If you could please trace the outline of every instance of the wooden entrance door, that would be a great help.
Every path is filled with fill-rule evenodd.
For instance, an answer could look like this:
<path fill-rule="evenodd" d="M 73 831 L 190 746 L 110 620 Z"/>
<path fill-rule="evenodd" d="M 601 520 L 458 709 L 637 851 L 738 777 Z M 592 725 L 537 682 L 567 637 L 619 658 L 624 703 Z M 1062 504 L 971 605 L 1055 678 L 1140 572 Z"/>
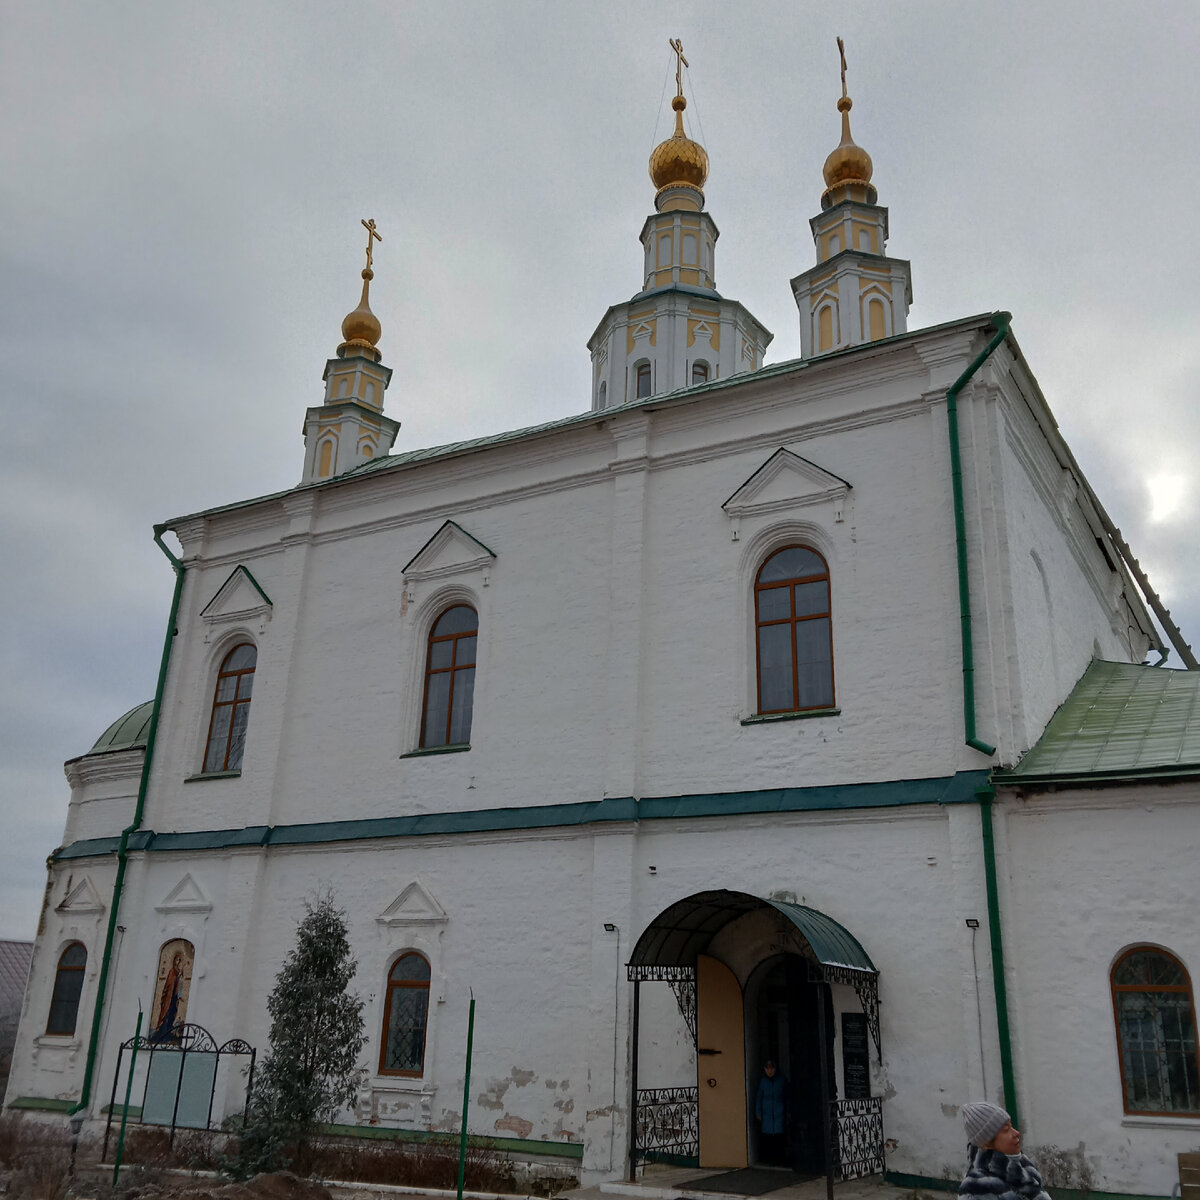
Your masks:
<path fill-rule="evenodd" d="M 713 957 L 699 955 L 697 959 L 697 1047 L 699 1162 L 701 1167 L 736 1168 L 747 1166 L 747 1122 L 743 1000 L 739 983 L 731 970 Z"/>

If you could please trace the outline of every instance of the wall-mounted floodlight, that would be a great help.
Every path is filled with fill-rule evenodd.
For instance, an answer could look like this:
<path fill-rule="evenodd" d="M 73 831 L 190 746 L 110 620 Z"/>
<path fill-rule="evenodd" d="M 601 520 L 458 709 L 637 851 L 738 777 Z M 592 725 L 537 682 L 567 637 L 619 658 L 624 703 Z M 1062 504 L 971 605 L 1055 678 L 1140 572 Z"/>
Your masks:
<path fill-rule="evenodd" d="M 974 931 L 979 928 L 980 924 L 979 920 L 974 918 L 969 918 L 965 919 L 966 926 Z"/>
<path fill-rule="evenodd" d="M 617 926 L 613 923 L 609 922 L 605 922 L 603 927 L 606 932 L 612 933 L 617 931 Z"/>

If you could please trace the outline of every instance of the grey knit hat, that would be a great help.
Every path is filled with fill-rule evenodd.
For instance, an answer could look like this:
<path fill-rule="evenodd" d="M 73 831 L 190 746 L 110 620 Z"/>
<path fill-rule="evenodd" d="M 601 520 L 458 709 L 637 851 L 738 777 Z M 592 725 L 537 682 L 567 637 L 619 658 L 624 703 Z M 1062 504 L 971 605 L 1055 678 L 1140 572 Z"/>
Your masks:
<path fill-rule="evenodd" d="M 970 1102 L 960 1107 L 966 1133 L 970 1142 L 978 1147 L 984 1147 L 994 1139 L 1003 1127 L 1011 1121 L 1009 1114 L 1002 1108 L 989 1102 Z"/>

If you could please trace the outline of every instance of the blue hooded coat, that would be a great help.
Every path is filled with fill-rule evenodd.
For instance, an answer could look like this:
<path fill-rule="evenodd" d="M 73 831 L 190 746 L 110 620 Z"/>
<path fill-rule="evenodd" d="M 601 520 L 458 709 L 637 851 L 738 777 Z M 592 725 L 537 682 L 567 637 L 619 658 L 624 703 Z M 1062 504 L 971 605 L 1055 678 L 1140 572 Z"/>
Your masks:
<path fill-rule="evenodd" d="M 788 1094 L 788 1085 L 783 1075 L 777 1072 L 772 1078 L 764 1074 L 759 1081 L 755 1103 L 755 1116 L 761 1123 L 761 1133 L 768 1135 L 778 1135 L 785 1131 Z"/>

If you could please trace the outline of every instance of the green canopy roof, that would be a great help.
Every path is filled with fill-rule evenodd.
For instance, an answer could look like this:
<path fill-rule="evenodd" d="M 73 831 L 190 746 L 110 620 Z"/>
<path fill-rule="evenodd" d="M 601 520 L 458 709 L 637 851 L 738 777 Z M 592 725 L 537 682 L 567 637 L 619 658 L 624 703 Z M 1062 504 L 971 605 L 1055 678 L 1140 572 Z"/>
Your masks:
<path fill-rule="evenodd" d="M 996 784 L 1200 773 L 1200 673 L 1094 660 L 1050 721 L 1041 737 L 1014 769 L 992 773 Z"/>
<path fill-rule="evenodd" d="M 93 754 L 142 747 L 146 745 L 150 721 L 154 706 L 154 700 L 149 700 L 133 708 L 112 723 L 99 737 L 88 753 Z"/>
<path fill-rule="evenodd" d="M 804 936 L 818 961 L 823 965 L 872 974 L 878 974 L 870 958 L 854 936 L 832 918 L 812 908 L 784 901 L 768 900 L 740 892 L 713 890 L 694 894 L 668 907 L 651 922 L 637 942 L 629 960 L 630 968 L 647 966 L 674 967 L 694 966 L 697 955 L 704 952 L 712 939 L 725 925 L 752 910 L 768 907 L 777 911 Z"/>

